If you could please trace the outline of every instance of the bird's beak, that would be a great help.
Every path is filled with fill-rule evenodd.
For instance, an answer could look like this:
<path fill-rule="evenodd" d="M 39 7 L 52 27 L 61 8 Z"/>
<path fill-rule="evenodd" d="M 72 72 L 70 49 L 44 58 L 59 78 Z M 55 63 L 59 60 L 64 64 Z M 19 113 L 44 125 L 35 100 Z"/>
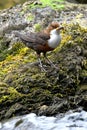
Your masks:
<path fill-rule="evenodd" d="M 57 27 L 56 30 L 60 30 L 64 29 L 64 27 Z"/>

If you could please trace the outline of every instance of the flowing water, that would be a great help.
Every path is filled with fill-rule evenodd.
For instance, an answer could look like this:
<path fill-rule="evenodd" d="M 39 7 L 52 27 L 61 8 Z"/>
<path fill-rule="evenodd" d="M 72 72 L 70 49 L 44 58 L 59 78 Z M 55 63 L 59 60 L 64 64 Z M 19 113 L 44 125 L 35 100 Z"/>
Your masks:
<path fill-rule="evenodd" d="M 0 130 L 87 130 L 87 112 L 86 112 L 82 110 L 77 112 L 70 111 L 65 114 L 66 115 L 62 114 L 58 115 L 55 117 L 38 116 L 35 116 L 37 115 L 33 113 L 22 116 L 17 117 L 13 118 L 10 119 L 4 122 L 0 122 Z"/>

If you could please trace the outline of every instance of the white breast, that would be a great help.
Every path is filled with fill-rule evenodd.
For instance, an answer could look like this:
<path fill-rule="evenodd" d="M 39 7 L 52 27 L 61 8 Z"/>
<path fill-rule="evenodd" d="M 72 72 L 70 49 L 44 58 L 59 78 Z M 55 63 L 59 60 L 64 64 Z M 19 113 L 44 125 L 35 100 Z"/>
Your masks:
<path fill-rule="evenodd" d="M 56 48 L 59 44 L 61 42 L 61 38 L 60 34 L 53 32 L 52 32 L 50 36 L 50 39 L 48 41 L 48 45 L 52 48 Z"/>

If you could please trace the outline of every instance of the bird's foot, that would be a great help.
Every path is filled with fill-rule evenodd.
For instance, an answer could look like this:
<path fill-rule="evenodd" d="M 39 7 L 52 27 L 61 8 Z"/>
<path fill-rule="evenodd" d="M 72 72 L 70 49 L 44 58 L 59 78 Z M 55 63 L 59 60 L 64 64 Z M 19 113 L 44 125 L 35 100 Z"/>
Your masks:
<path fill-rule="evenodd" d="M 46 57 L 46 60 L 49 65 L 52 65 L 50 66 L 56 69 L 58 69 L 58 67 L 50 60 Z"/>
<path fill-rule="evenodd" d="M 51 63 L 51 66 L 56 69 L 58 69 L 58 68 L 55 64 Z"/>
<path fill-rule="evenodd" d="M 45 68 L 41 65 L 39 65 L 40 68 L 42 72 L 47 72 Z"/>
<path fill-rule="evenodd" d="M 39 57 L 38 61 L 39 59 L 39 66 L 41 69 L 41 71 L 46 72 L 47 72 L 45 68 L 44 68 L 40 59 Z"/>

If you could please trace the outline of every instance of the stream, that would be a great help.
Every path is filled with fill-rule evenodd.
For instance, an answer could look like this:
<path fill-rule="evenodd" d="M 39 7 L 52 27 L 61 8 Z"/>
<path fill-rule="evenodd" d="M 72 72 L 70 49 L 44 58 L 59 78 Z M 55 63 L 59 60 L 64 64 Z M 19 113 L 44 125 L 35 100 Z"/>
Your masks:
<path fill-rule="evenodd" d="M 15 117 L 10 119 L 9 120 L 0 122 L 0 130 L 87 130 L 87 112 L 83 111 L 85 110 L 74 111 L 74 112 L 71 110 L 67 112 L 68 113 L 62 114 L 62 113 L 58 115 L 55 117 L 38 116 L 36 114 L 32 113 L 22 116 Z"/>

